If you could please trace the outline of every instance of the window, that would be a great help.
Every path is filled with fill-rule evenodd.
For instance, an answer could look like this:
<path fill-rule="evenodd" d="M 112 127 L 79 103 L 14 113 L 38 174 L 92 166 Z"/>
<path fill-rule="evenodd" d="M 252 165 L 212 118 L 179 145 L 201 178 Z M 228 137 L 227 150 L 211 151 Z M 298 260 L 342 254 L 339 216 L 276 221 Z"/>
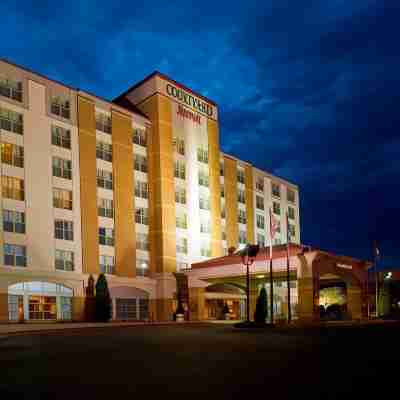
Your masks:
<path fill-rule="evenodd" d="M 71 149 L 71 137 L 70 130 L 68 130 L 58 126 L 52 125 L 51 127 L 52 141 L 52 145 L 62 147 L 67 149 Z"/>
<path fill-rule="evenodd" d="M 98 206 L 98 215 L 104 217 L 113 218 L 113 200 L 101 198 L 98 198 L 97 202 Z"/>
<path fill-rule="evenodd" d="M 148 197 L 148 183 L 143 181 L 137 180 L 135 182 L 135 196 L 140 198 L 147 199 Z"/>
<path fill-rule="evenodd" d="M 262 177 L 258 177 L 256 181 L 256 190 L 259 190 L 257 191 L 263 192 L 264 190 L 264 179 Z"/>
<path fill-rule="evenodd" d="M 61 189 L 53 188 L 53 207 L 63 209 L 72 210 L 73 206 L 73 202 L 72 191 Z"/>
<path fill-rule="evenodd" d="M 96 144 L 96 157 L 103 160 L 107 161 L 112 162 L 112 145 L 101 141 L 97 141 Z"/>
<path fill-rule="evenodd" d="M 190 270 L 191 268 L 190 264 L 189 264 L 185 262 L 177 262 L 177 271 L 179 271 Z"/>
<path fill-rule="evenodd" d="M 238 240 L 240 244 L 246 244 L 246 231 L 239 230 L 241 231 L 239 231 L 239 236 Z"/>
<path fill-rule="evenodd" d="M 2 196 L 6 198 L 17 200 L 24 201 L 24 181 L 21 179 L 4 175 L 2 177 Z"/>
<path fill-rule="evenodd" d="M 144 225 L 148 225 L 148 210 L 149 209 L 145 208 L 140 207 L 142 208 L 137 208 L 135 212 L 135 219 L 136 223 L 142 224 Z"/>
<path fill-rule="evenodd" d="M 106 189 L 112 190 L 113 188 L 113 177 L 112 172 L 100 169 L 97 169 L 97 186 Z"/>
<path fill-rule="evenodd" d="M 114 258 L 113 256 L 101 255 L 99 257 L 100 272 L 106 274 L 113 274 L 114 272 Z"/>
<path fill-rule="evenodd" d="M 17 112 L 16 112 L 3 108 L 0 107 L 0 129 L 6 130 L 12 132 L 23 135 L 23 115 Z"/>
<path fill-rule="evenodd" d="M 149 275 L 149 268 L 147 260 L 141 259 L 136 259 L 136 276 L 143 277 L 144 277 Z"/>
<path fill-rule="evenodd" d="M 246 224 L 246 212 L 243 210 L 239 209 L 238 212 L 238 222 L 244 224 Z"/>
<path fill-rule="evenodd" d="M 57 239 L 73 241 L 73 223 L 72 221 L 60 220 L 56 219 L 55 222 L 55 238 Z"/>
<path fill-rule="evenodd" d="M 276 215 L 280 215 L 281 213 L 280 203 L 274 202 L 273 203 L 273 211 Z"/>
<path fill-rule="evenodd" d="M 114 246 L 114 232 L 113 228 L 111 228 L 99 227 L 99 244 L 101 245 L 110 246 Z"/>
<path fill-rule="evenodd" d="M 144 129 L 135 128 L 133 131 L 133 143 L 134 143 L 141 146 L 146 147 L 147 143 L 147 137 L 146 130 Z"/>
<path fill-rule="evenodd" d="M 7 210 L 3 210 L 3 230 L 7 232 L 21 233 L 24 234 L 25 232 L 25 214 L 26 213 L 22 212 Z"/>
<path fill-rule="evenodd" d="M 101 112 L 96 112 L 96 129 L 105 133 L 110 134 L 111 134 L 111 116 Z"/>
<path fill-rule="evenodd" d="M 53 167 L 53 176 L 71 180 L 72 178 L 72 164 L 71 160 L 64 159 L 57 157 L 53 157 L 52 163 Z"/>
<path fill-rule="evenodd" d="M 211 231 L 211 223 L 210 219 L 206 218 L 201 218 L 200 221 L 200 232 L 203 233 L 210 233 Z"/>
<path fill-rule="evenodd" d="M 176 227 L 179 228 L 183 229 L 187 229 L 187 215 L 184 213 L 180 214 L 177 214 L 176 217 Z"/>
<path fill-rule="evenodd" d="M 186 177 L 186 173 L 185 162 L 180 160 L 176 160 L 175 162 L 174 175 L 176 178 L 185 179 Z"/>
<path fill-rule="evenodd" d="M 0 95 L 4 96 L 16 101 L 21 102 L 22 102 L 22 83 L 21 81 L 17 81 L 13 79 L 2 77 L 0 77 Z"/>
<path fill-rule="evenodd" d="M 227 237 L 226 235 L 226 231 L 224 227 L 221 232 L 221 239 L 225 241 L 226 241 Z"/>
<path fill-rule="evenodd" d="M 138 233 L 136 235 L 136 248 L 140 250 L 145 250 L 145 251 L 149 250 L 148 234 Z"/>
<path fill-rule="evenodd" d="M 74 271 L 74 253 L 70 251 L 58 250 L 57 248 L 55 251 L 55 269 L 57 270 L 70 271 Z"/>
<path fill-rule="evenodd" d="M 237 171 L 237 181 L 243 184 L 245 183 L 245 173 L 244 169 L 240 168 L 238 168 Z"/>
<path fill-rule="evenodd" d="M 278 245 L 282 244 L 282 242 L 280 238 L 275 238 L 274 241 L 274 245 Z"/>
<path fill-rule="evenodd" d="M 294 220 L 295 218 L 295 210 L 294 208 L 289 206 L 288 209 L 288 218 Z"/>
<path fill-rule="evenodd" d="M 147 173 L 147 159 L 146 157 L 141 155 L 135 154 L 134 157 L 134 169 L 142 172 Z"/>
<path fill-rule="evenodd" d="M 187 238 L 183 237 L 177 237 L 176 246 L 176 252 L 178 253 L 187 254 L 188 250 L 187 245 Z"/>
<path fill-rule="evenodd" d="M 173 140 L 173 146 L 175 150 L 178 154 L 185 155 L 185 143 L 183 138 L 175 137 Z"/>
<path fill-rule="evenodd" d="M 51 102 L 51 106 L 50 110 L 52 114 L 59 116 L 66 119 L 70 119 L 70 104 L 69 100 L 64 97 L 60 96 L 52 96 L 50 102 Z"/>
<path fill-rule="evenodd" d="M 199 181 L 198 179 L 199 185 L 207 187 L 209 186 L 209 178 L 208 171 L 207 171 L 204 169 L 199 169 L 199 177 L 198 175 Z"/>
<path fill-rule="evenodd" d="M 291 224 L 288 225 L 289 230 L 288 228 L 289 232 L 289 240 L 292 236 L 293 238 L 296 234 L 295 225 Z"/>
<path fill-rule="evenodd" d="M 238 202 L 245 204 L 245 191 L 240 189 L 238 189 L 238 194 L 237 192 L 238 197 L 236 198 L 238 198 Z"/>
<path fill-rule="evenodd" d="M 202 195 L 200 195 L 199 200 L 199 208 L 205 210 L 209 210 L 210 208 L 210 200 L 209 198 Z"/>
<path fill-rule="evenodd" d="M 198 147 L 197 152 L 197 158 L 199 162 L 206 163 L 207 165 L 208 161 L 208 149 L 207 149 L 203 147 Z"/>
<path fill-rule="evenodd" d="M 1 143 L 1 162 L 4 163 L 18 167 L 23 168 L 24 166 L 24 148 L 15 144 L 5 143 Z"/>
<path fill-rule="evenodd" d="M 256 195 L 256 207 L 257 209 L 264 210 L 264 198 L 260 196 Z"/>
<path fill-rule="evenodd" d="M 203 242 L 201 245 L 200 252 L 201 256 L 206 257 L 211 257 L 211 250 L 210 243 L 208 242 Z"/>
<path fill-rule="evenodd" d="M 224 163 L 222 162 L 220 162 L 220 176 L 224 176 Z"/>
<path fill-rule="evenodd" d="M 261 229 L 265 229 L 265 217 L 263 215 L 257 214 L 256 216 L 256 220 L 257 228 Z"/>
<path fill-rule="evenodd" d="M 275 183 L 272 183 L 271 186 L 272 196 L 274 196 L 280 198 L 280 185 Z"/>
<path fill-rule="evenodd" d="M 178 203 L 182 204 L 186 204 L 186 190 L 185 188 L 181 186 L 180 188 L 179 186 L 175 188 L 175 202 Z"/>
<path fill-rule="evenodd" d="M 21 245 L 16 245 L 4 243 L 4 265 L 22 267 L 26 267 L 26 247 Z"/>
<path fill-rule="evenodd" d="M 287 189 L 287 201 L 293 203 L 294 205 L 295 201 L 295 192 L 292 190 L 288 188 Z"/>
<path fill-rule="evenodd" d="M 224 186 L 221 186 L 221 193 L 220 191 L 221 195 L 221 198 L 225 198 L 225 193 Z"/>
<path fill-rule="evenodd" d="M 265 245 L 265 236 L 261 234 L 258 233 L 257 236 L 257 243 L 260 247 L 264 247 Z"/>
<path fill-rule="evenodd" d="M 281 225 L 280 221 L 276 221 L 276 232 L 279 233 L 281 232 Z"/>

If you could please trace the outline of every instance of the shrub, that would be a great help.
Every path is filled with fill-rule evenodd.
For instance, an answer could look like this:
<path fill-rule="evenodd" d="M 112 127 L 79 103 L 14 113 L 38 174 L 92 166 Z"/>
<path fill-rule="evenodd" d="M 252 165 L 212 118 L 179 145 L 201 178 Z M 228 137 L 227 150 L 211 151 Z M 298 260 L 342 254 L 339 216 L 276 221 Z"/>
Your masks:
<path fill-rule="evenodd" d="M 265 323 L 268 311 L 267 310 L 267 294 L 265 288 L 262 288 L 257 299 L 256 308 L 254 316 L 255 322 L 260 323 Z"/>
<path fill-rule="evenodd" d="M 95 318 L 97 322 L 107 322 L 111 317 L 111 300 L 107 282 L 106 278 L 104 274 L 100 274 L 97 281 L 96 285 L 95 304 Z"/>

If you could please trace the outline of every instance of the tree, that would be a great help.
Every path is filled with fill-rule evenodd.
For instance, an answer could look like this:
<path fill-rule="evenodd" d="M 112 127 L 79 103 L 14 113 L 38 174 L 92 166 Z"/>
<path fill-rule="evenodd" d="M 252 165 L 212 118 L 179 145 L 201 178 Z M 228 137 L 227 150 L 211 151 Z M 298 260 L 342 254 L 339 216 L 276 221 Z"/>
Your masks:
<path fill-rule="evenodd" d="M 111 317 L 111 299 L 106 278 L 103 273 L 98 276 L 96 285 L 95 306 L 95 316 L 97 322 L 107 322 Z"/>
<path fill-rule="evenodd" d="M 379 300 L 378 304 L 379 310 L 379 316 L 385 316 L 389 314 L 390 313 L 391 303 L 391 299 L 389 287 L 389 283 L 388 282 L 384 282 L 379 292 Z"/>
<path fill-rule="evenodd" d="M 265 288 L 263 287 L 261 290 L 257 299 L 256 308 L 254 316 L 255 322 L 260 323 L 265 323 L 268 311 L 267 304 L 267 293 Z"/>

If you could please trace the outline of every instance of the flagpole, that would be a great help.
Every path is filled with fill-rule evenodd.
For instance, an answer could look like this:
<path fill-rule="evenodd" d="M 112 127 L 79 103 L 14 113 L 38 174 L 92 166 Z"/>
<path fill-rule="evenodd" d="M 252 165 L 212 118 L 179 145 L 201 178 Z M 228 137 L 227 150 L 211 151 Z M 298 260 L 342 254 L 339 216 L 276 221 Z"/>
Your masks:
<path fill-rule="evenodd" d="M 375 298 L 376 310 L 375 314 L 377 319 L 379 316 L 378 301 L 379 303 L 379 286 L 378 279 L 379 281 L 377 266 L 377 245 L 375 240 L 374 245 L 374 257 L 375 277 Z"/>
<path fill-rule="evenodd" d="M 273 296 L 273 278 L 272 257 L 272 219 L 271 208 L 269 208 L 270 226 L 270 255 L 269 270 L 270 290 L 270 323 L 273 324 L 274 322 L 274 317 Z"/>
<path fill-rule="evenodd" d="M 287 288 L 288 308 L 288 323 L 292 322 L 291 321 L 291 308 L 290 289 L 290 280 L 289 261 L 289 242 L 290 238 L 289 225 L 288 212 L 286 212 L 286 218 L 287 238 L 286 248 L 287 258 Z"/>

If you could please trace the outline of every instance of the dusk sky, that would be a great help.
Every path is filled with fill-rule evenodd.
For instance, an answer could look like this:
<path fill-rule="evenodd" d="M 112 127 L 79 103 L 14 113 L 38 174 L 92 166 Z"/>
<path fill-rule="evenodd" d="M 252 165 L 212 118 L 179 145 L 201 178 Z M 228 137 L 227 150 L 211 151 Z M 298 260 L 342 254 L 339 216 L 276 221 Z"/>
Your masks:
<path fill-rule="evenodd" d="M 383 266 L 400 268 L 399 230 L 400 226 L 400 60 L 399 52 L 400 24 L 400 0 L 337 0 L 207 1 L 148 1 L 144 2 L 112 1 L 40 1 L 30 2 L 2 0 L 2 11 L 0 57 L 110 100 L 153 71 L 158 70 L 215 101 L 219 105 L 221 148 L 227 152 L 299 185 L 301 196 L 301 243 L 352 256 L 371 259 L 373 239 L 379 241 Z"/>

